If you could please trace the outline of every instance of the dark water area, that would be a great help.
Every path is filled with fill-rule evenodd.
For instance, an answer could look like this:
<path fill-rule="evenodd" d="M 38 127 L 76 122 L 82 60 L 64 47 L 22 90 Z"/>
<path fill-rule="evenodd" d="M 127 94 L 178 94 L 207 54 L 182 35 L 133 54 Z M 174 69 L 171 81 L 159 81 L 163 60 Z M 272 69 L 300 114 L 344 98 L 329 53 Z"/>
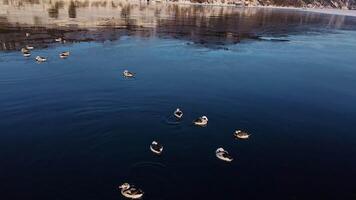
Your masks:
<path fill-rule="evenodd" d="M 118 186 L 126 181 L 141 188 L 145 193 L 143 199 L 292 199 L 356 199 L 356 89 L 356 18 L 291 10 L 223 7 L 208 7 L 166 4 L 127 4 L 108 1 L 104 4 L 66 1 L 43 2 L 39 1 L 2 1 L 0 5 L 0 162 L 0 199 L 8 200 L 27 199 L 45 200 L 49 199 L 70 200 L 122 199 Z M 223 146 L 235 159 L 227 164 L 215 157 L 215 149 Z M 154 139 L 163 143 L 164 149 L 162 156 L 154 155 L 148 147 Z M 252 134 L 249 140 L 235 140 L 232 133 L 238 129 L 246 130 Z M 209 119 L 208 125 L 202 128 L 193 126 L 191 121 L 205 114 Z M 178 106 L 185 114 L 181 123 L 172 123 L 172 113 Z M 23 57 L 19 49 L 27 44 L 35 46 L 29 58 Z M 132 80 L 121 76 L 125 68 L 137 74 Z M 33 59 L 38 55 L 48 57 L 48 62 L 36 63 Z M 63 51 L 70 51 L 71 55 L 66 59 L 59 59 L 58 54 Z M 57 37 L 65 37 L 66 43 L 54 42 Z"/>

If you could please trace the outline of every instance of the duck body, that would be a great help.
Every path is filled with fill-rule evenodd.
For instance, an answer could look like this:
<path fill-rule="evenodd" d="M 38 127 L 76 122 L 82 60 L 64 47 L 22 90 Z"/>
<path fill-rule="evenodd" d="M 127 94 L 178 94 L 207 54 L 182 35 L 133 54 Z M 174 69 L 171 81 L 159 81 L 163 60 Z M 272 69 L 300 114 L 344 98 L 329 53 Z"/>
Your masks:
<path fill-rule="evenodd" d="M 155 141 L 153 141 L 150 146 L 150 150 L 154 153 L 159 155 L 161 154 L 163 150 L 163 146 L 157 142 Z"/>
<path fill-rule="evenodd" d="M 183 112 L 178 108 L 174 111 L 174 115 L 177 119 L 181 119 L 183 116 Z"/>
<path fill-rule="evenodd" d="M 32 55 L 31 54 L 30 52 L 24 52 L 23 55 L 24 57 L 28 57 Z"/>
<path fill-rule="evenodd" d="M 29 50 L 33 50 L 35 48 L 32 46 L 28 45 L 27 44 L 25 48 Z"/>
<path fill-rule="evenodd" d="M 23 47 L 22 49 L 21 47 L 21 52 L 24 53 L 30 53 L 30 50 L 25 47 Z"/>
<path fill-rule="evenodd" d="M 203 117 L 200 117 L 197 119 L 193 121 L 194 125 L 201 126 L 206 126 L 208 123 L 208 118 L 205 116 L 201 116 Z"/>
<path fill-rule="evenodd" d="M 236 130 L 234 133 L 234 137 L 238 138 L 239 139 L 248 139 L 250 136 L 251 135 L 247 133 L 247 132 L 239 130 Z"/>
<path fill-rule="evenodd" d="M 63 38 L 59 37 L 61 38 L 56 38 L 55 41 L 58 42 L 62 42 L 63 40 Z"/>
<path fill-rule="evenodd" d="M 35 58 L 37 62 L 45 62 L 47 59 L 46 58 L 41 56 L 38 56 Z"/>
<path fill-rule="evenodd" d="M 123 75 L 124 77 L 133 78 L 134 77 L 134 73 L 127 71 L 129 70 L 124 70 Z"/>
<path fill-rule="evenodd" d="M 233 160 L 232 156 L 227 152 L 227 151 L 220 147 L 220 149 L 219 147 L 216 151 L 216 157 L 221 160 L 228 162 L 234 161 Z"/>
<path fill-rule="evenodd" d="M 67 58 L 70 54 L 70 52 L 68 51 L 64 52 L 63 52 L 59 54 L 59 57 L 63 59 L 63 58 Z"/>
<path fill-rule="evenodd" d="M 121 189 L 121 194 L 125 197 L 131 199 L 138 199 L 142 198 L 144 193 L 143 192 L 141 189 L 138 189 L 133 186 L 131 186 L 127 183 L 125 183 L 118 187 Z"/>

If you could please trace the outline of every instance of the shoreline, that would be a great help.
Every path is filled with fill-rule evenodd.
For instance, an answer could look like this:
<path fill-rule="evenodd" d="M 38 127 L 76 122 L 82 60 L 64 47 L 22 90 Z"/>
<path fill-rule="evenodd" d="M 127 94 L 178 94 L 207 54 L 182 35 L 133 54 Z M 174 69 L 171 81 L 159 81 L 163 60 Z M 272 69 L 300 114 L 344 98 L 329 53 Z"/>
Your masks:
<path fill-rule="evenodd" d="M 289 7 L 271 6 L 253 6 L 256 8 L 262 8 L 281 9 L 292 10 L 310 12 L 323 14 L 338 15 L 345 16 L 356 17 L 356 10 L 347 10 L 341 9 L 323 8 L 307 8 L 293 7 Z"/>
<path fill-rule="evenodd" d="M 164 3 L 180 5 L 189 5 L 208 6 L 225 7 L 246 8 L 257 8 L 278 9 L 282 9 L 300 11 L 311 12 L 323 14 L 336 15 L 355 17 L 356 17 L 356 10 L 351 10 L 332 8 L 313 8 L 297 7 L 293 7 L 273 6 L 241 6 L 226 4 L 219 4 L 213 3 L 209 4 L 205 3 L 181 2 L 154 2 L 158 4 Z"/>
<path fill-rule="evenodd" d="M 334 9 L 328 9 L 312 8 L 309 8 L 305 9 L 301 9 L 303 10 L 316 13 L 320 13 L 334 15 L 340 15 L 345 16 L 356 17 L 356 10 L 350 10 Z"/>

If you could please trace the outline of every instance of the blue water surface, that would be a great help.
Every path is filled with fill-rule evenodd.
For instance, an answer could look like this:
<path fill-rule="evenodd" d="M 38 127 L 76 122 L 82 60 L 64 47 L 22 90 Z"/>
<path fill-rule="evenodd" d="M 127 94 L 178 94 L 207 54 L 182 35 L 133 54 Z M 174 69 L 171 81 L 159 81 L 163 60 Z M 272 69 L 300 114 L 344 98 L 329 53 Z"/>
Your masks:
<path fill-rule="evenodd" d="M 71 43 L 33 50 L 31 58 L 24 58 L 19 51 L 0 52 L 0 132 L 1 188 L 3 199 L 87 199 L 121 199 L 117 186 L 124 182 L 129 182 L 145 190 L 145 199 L 312 199 L 356 199 L 356 181 L 356 103 L 356 32 L 352 30 L 337 30 L 329 33 L 287 35 L 288 42 L 278 42 L 245 40 L 238 44 L 229 44 L 222 48 L 211 48 L 181 39 L 150 37 L 125 36 L 115 41 Z M 234 158 L 233 163 L 225 163 L 216 158 L 214 152 L 220 146 L 229 151 Z M 152 140 L 159 140 L 164 146 L 163 156 L 155 156 L 148 149 Z M 184 119 L 178 124 L 169 124 L 170 116 L 177 106 L 184 111 Z M 209 125 L 204 128 L 194 127 L 191 122 L 202 114 L 209 117 Z M 247 130 L 252 134 L 249 140 L 235 140 L 232 134 L 237 129 Z M 136 72 L 136 77 L 132 79 L 121 77 L 124 69 Z M 48 56 L 48 62 L 38 64 L 33 60 L 36 55 Z M 71 56 L 66 59 L 60 59 L 57 54 L 70 49 Z"/>

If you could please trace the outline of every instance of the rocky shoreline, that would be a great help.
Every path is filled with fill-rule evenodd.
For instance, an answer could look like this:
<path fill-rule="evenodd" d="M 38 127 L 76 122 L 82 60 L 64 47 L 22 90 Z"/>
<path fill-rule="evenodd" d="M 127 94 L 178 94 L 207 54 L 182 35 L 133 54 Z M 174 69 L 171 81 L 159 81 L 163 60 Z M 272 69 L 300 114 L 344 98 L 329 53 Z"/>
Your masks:
<path fill-rule="evenodd" d="M 163 2 L 170 2 L 190 4 L 214 5 L 227 6 L 234 6 L 257 7 L 262 6 L 265 7 L 286 7 L 303 8 L 326 9 L 335 9 L 352 10 L 356 10 L 356 0 L 152 0 L 150 1 Z"/>
<path fill-rule="evenodd" d="M 193 3 L 189 1 L 181 1 L 179 2 L 168 2 L 166 3 L 177 4 L 195 5 L 214 6 L 222 6 L 235 7 L 237 6 L 245 8 L 260 8 L 281 9 L 286 9 L 295 10 L 306 11 L 310 12 L 327 14 L 334 15 L 349 16 L 356 17 L 356 10 L 354 9 L 345 9 L 325 7 L 303 7 L 283 6 L 276 6 L 270 5 L 266 6 L 262 5 L 255 5 L 241 6 L 232 4 L 228 4 L 208 3 Z"/>

